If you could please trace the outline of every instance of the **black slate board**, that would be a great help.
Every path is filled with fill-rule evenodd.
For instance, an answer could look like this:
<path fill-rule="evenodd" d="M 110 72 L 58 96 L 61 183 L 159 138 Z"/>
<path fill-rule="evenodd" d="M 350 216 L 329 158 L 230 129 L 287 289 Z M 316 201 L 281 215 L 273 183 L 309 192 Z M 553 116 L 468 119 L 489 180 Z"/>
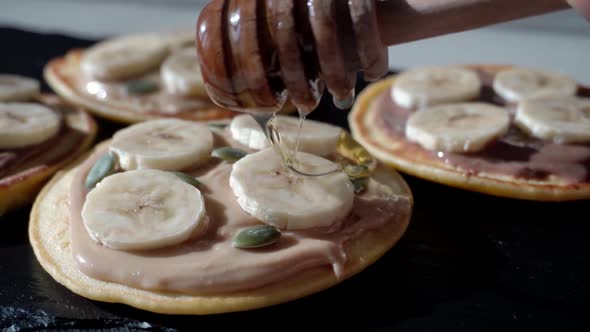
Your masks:
<path fill-rule="evenodd" d="M 515 330 L 580 330 L 588 324 L 587 313 L 590 290 L 589 250 L 590 222 L 588 201 L 556 204 L 525 202 L 490 197 L 449 188 L 406 176 L 415 196 L 415 211 L 409 230 L 401 242 L 376 264 L 357 276 L 331 289 L 291 303 L 249 312 L 201 317 L 156 315 L 121 305 L 99 303 L 79 297 L 55 282 L 38 264 L 28 243 L 27 232 L 28 208 L 13 212 L 0 218 L 0 328 L 8 331 L 29 330 L 99 330 L 103 331 L 218 330 L 237 328 L 264 330 L 289 329 L 313 329 L 319 325 L 331 329 L 422 331 L 427 330 L 450 331 Z M 62 54 L 72 47 L 84 47 L 92 42 L 55 35 L 43 35 L 0 27 L 0 73 L 15 73 L 41 78 L 43 65 L 51 58 Z M 346 113 L 332 108 L 327 98 L 319 111 L 312 113 L 312 118 L 346 126 Z M 109 137 L 118 126 L 101 120 L 100 138 Z"/>

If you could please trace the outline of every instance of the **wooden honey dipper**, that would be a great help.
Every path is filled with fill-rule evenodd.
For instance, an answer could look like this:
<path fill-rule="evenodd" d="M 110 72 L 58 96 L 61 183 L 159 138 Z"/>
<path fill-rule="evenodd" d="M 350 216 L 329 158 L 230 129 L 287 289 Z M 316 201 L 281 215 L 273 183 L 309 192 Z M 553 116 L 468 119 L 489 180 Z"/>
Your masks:
<path fill-rule="evenodd" d="M 325 83 L 339 105 L 345 107 L 354 97 L 354 86 L 357 72 L 362 70 L 367 80 L 376 80 L 386 73 L 388 68 L 387 46 L 445 34 L 467 30 L 516 19 L 555 11 L 569 7 L 564 0 L 313 0 L 213 0 L 201 12 L 197 26 L 197 48 L 203 76 L 209 95 L 215 103 L 230 109 L 252 112 L 275 112 L 281 108 L 288 96 L 303 112 L 309 112 L 316 107 Z"/>

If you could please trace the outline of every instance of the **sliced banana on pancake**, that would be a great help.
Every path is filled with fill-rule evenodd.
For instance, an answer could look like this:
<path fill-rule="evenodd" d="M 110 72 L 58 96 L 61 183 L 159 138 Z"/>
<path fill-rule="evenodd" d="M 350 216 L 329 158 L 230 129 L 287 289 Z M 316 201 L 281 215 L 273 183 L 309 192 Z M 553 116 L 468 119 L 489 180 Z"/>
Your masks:
<path fill-rule="evenodd" d="M 169 47 L 171 51 L 173 51 L 189 47 L 194 47 L 196 40 L 196 33 L 195 29 L 191 28 L 187 28 L 185 29 L 177 29 L 172 31 L 161 33 L 162 38 L 164 38 Z"/>
<path fill-rule="evenodd" d="M 230 186 L 237 198 L 238 203 L 244 211 L 264 222 L 278 228 L 290 230 L 323 227 L 329 227 L 347 216 L 353 207 L 354 195 L 354 187 L 346 174 L 340 172 L 318 177 L 311 177 L 299 175 L 285 168 L 279 155 L 272 149 L 267 149 L 248 155 L 234 164 L 230 177 Z M 298 162 L 296 166 L 298 170 L 315 174 L 335 169 L 337 165 L 329 160 L 307 153 L 297 153 Z"/>
<path fill-rule="evenodd" d="M 527 100 L 520 103 L 517 109 L 515 120 L 516 124 L 524 130 L 533 136 L 545 140 L 550 140 L 559 143 L 590 143 L 590 98 L 566 97 L 567 98 L 547 99 L 539 99 Z"/>
<path fill-rule="evenodd" d="M 39 104 L 29 103 L 0 103 L 0 149 L 4 149 L 19 148 L 41 143 L 58 133 L 61 125 L 61 118 L 57 113 L 46 107 Z"/>
<path fill-rule="evenodd" d="M 507 133 L 510 125 L 509 113 L 504 109 L 490 104 L 482 103 L 458 103 L 435 106 L 414 113 L 409 119 L 406 126 L 406 134 L 408 139 L 416 142 L 428 150 L 456 152 L 462 153 L 469 152 L 475 152 L 483 149 L 486 145 Z"/>
<path fill-rule="evenodd" d="M 336 150 L 339 139 L 342 132 L 341 128 L 327 124 L 311 120 L 307 120 L 303 123 L 298 147 L 298 151 L 305 152 L 321 156 L 325 156 L 332 153 Z M 242 144 L 252 149 L 259 150 L 270 146 L 270 144 L 258 123 L 249 115 L 241 115 L 234 118 L 230 125 L 230 131 L 233 139 Z M 279 132 L 281 136 L 281 141 L 287 144 L 290 148 L 294 149 L 299 131 L 300 119 L 287 116 L 277 116 L 275 121 Z"/>
<path fill-rule="evenodd" d="M 514 103 L 527 99 L 536 98 L 573 96 L 577 91 L 577 84 L 575 80 L 565 75 L 544 70 L 535 70 L 523 68 L 513 68 L 499 72 L 495 77 L 493 84 L 495 92 L 507 101 Z"/>
<path fill-rule="evenodd" d="M 195 187 L 183 181 L 172 173 L 155 170 L 138 170 L 116 174 L 106 178 L 99 185 L 88 194 L 82 212 L 83 222 L 91 238 L 109 248 L 121 250 L 146 250 L 160 248 L 177 244 L 184 242 L 202 227 L 206 227 L 205 204 L 201 192 Z"/>
<path fill-rule="evenodd" d="M 396 78 L 391 91 L 393 100 L 400 106 L 407 108 L 418 108 L 433 105 L 471 100 L 479 96 L 482 84 L 480 79 L 476 72 L 468 69 L 456 67 L 423 67 L 409 70 L 401 74 Z"/>
<path fill-rule="evenodd" d="M 198 166 L 207 162 L 213 149 L 213 135 L 206 125 L 193 122 L 174 119 L 161 119 L 141 123 L 131 126 L 116 133 L 109 148 L 118 158 L 119 165 L 125 170 L 146 169 L 154 169 L 176 171 Z"/>
<path fill-rule="evenodd" d="M 87 50 L 82 60 L 81 65 L 83 71 L 88 75 L 99 80 L 122 80 L 131 78 L 145 73 L 160 65 L 169 53 L 169 48 L 168 44 L 162 37 L 155 34 L 148 34 L 144 35 L 137 35 L 122 37 L 105 41 L 94 46 Z"/>
<path fill-rule="evenodd" d="M 201 74 L 198 58 L 194 48 L 185 48 L 174 53 L 166 59 L 161 68 L 161 76 L 168 92 L 179 95 L 191 97 L 196 96 L 207 96 L 204 83 Z"/>
<path fill-rule="evenodd" d="M 0 77 L 0 102 L 15 102 L 26 101 L 38 98 L 40 94 L 40 85 L 37 80 L 21 76 L 2 74 Z"/>

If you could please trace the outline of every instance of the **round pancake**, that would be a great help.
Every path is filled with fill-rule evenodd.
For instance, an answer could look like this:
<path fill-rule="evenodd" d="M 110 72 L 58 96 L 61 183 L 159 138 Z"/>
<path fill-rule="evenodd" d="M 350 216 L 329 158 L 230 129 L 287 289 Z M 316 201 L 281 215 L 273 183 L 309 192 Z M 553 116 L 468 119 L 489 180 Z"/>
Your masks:
<path fill-rule="evenodd" d="M 386 90 L 390 89 L 395 79 L 395 75 L 386 79 L 368 86 L 359 97 L 349 116 L 349 122 L 353 137 L 382 162 L 408 174 L 431 181 L 463 189 L 491 195 L 519 199 L 546 201 L 561 201 L 590 199 L 590 183 L 570 184 L 562 182 L 558 179 L 536 180 L 517 178 L 513 176 L 481 172 L 475 175 L 466 170 L 445 163 L 441 159 L 429 158 L 423 154 L 417 153 L 412 154 L 402 153 L 411 144 L 406 140 L 394 140 L 379 133 L 371 124 L 371 114 L 373 101 Z M 488 66 L 465 66 L 467 67 L 484 71 L 493 75 L 503 69 L 509 68 L 509 66 Z"/>
<path fill-rule="evenodd" d="M 383 255 L 399 240 L 406 230 L 411 216 L 412 196 L 407 185 L 397 172 L 380 167 L 374 175 L 382 183 L 390 186 L 395 194 L 406 203 L 407 211 L 394 216 L 384 227 L 367 232 L 355 240 L 345 243 L 345 250 L 348 258 L 345 267 L 344 277 L 341 281 L 335 277 L 331 266 L 311 269 L 285 280 L 256 289 L 239 292 L 198 296 L 142 290 L 115 283 L 96 280 L 85 275 L 79 271 L 72 257 L 70 239 L 68 194 L 70 194 L 70 185 L 76 168 L 59 173 L 42 191 L 33 206 L 29 227 L 29 237 L 36 256 L 43 268 L 56 280 L 74 292 L 89 299 L 106 302 L 121 303 L 153 312 L 169 314 L 196 314 L 200 315 L 248 310 L 269 306 L 293 300 L 326 289 L 363 270 Z M 97 147 L 105 146 L 108 141 Z"/>
<path fill-rule="evenodd" d="M 231 118 L 239 114 L 219 107 L 212 104 L 210 107 L 184 111 L 176 115 L 149 113 L 143 112 L 135 106 L 135 108 L 122 100 L 118 101 L 112 100 L 101 100 L 82 92 L 77 88 L 75 83 L 82 73 L 80 64 L 85 51 L 80 49 L 76 49 L 68 52 L 65 56 L 56 58 L 50 61 L 44 68 L 44 76 L 48 84 L 56 93 L 69 102 L 86 108 L 97 116 L 102 117 L 117 122 L 129 124 L 164 117 L 174 117 L 194 121 L 212 121 Z M 294 107 L 291 103 L 287 103 L 283 112 L 288 113 L 295 111 Z"/>
<path fill-rule="evenodd" d="M 63 98 L 74 104 L 85 107 L 98 116 L 106 118 L 117 122 L 128 123 L 134 123 L 165 116 L 160 116 L 156 114 L 148 114 L 132 107 L 127 103 L 121 103 L 111 100 L 100 100 L 78 90 L 75 83 L 78 77 L 82 75 L 80 63 L 84 54 L 84 50 L 77 49 L 69 52 L 64 56 L 52 60 L 44 67 L 44 77 L 53 90 Z M 177 117 L 189 120 L 198 121 L 202 121 L 224 119 L 233 117 L 236 113 L 212 105 L 210 108 L 194 110 L 182 113 Z"/>
<path fill-rule="evenodd" d="M 24 170 L 7 178 L 5 183 L 0 183 L 0 215 L 7 211 L 21 207 L 32 202 L 46 180 L 57 171 L 76 159 L 85 151 L 90 147 L 95 137 L 97 129 L 97 125 L 90 115 L 80 109 L 75 109 L 69 108 L 64 113 L 65 125 L 76 130 L 84 135 L 83 139 L 77 147 L 76 150 L 69 154 L 61 161 L 49 164 L 44 164 Z M 55 95 L 42 95 L 39 101 L 47 105 L 60 105 L 61 101 Z"/>

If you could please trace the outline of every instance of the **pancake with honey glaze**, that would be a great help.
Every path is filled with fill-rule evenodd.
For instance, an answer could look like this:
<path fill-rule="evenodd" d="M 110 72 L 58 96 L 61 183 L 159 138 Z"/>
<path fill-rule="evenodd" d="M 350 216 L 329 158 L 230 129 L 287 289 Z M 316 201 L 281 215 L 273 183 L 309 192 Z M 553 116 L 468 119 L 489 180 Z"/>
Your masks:
<path fill-rule="evenodd" d="M 450 68 L 418 68 L 370 85 L 359 97 L 348 119 L 354 138 L 381 161 L 406 173 L 428 180 L 455 187 L 498 196 L 520 199 L 547 201 L 581 200 L 590 198 L 590 153 L 588 115 L 590 91 L 566 76 L 552 72 L 507 66 L 466 66 L 455 70 L 451 78 L 445 74 L 433 74 L 433 70 L 444 72 Z M 460 122 L 470 115 L 450 114 L 458 109 L 466 109 L 487 116 L 481 123 L 471 122 L 468 128 L 440 133 L 448 120 L 453 117 Z M 458 135 L 471 130 L 469 141 Z M 485 122 L 486 130 L 473 129 Z M 446 84 L 444 94 L 437 88 Z"/>
<path fill-rule="evenodd" d="M 171 117 L 197 121 L 215 120 L 233 117 L 234 113 L 216 106 L 208 97 L 202 82 L 194 45 L 194 32 L 190 30 L 125 36 L 106 40 L 84 50 L 80 49 L 71 50 L 66 55 L 52 60 L 45 66 L 44 75 L 49 85 L 63 98 L 74 104 L 86 107 L 98 116 L 125 123 L 132 123 L 160 117 Z"/>
<path fill-rule="evenodd" d="M 75 160 L 90 146 L 94 139 L 97 128 L 93 119 L 86 113 L 80 109 L 65 104 L 56 96 L 47 94 L 39 96 L 24 103 L 1 103 L 0 114 L 10 108 L 18 121 L 23 124 L 25 120 L 17 118 L 23 116 L 23 111 L 36 112 L 37 119 L 31 119 L 39 122 L 37 129 L 41 126 L 48 130 L 54 114 L 56 119 L 54 134 L 47 132 L 48 138 L 39 137 L 40 141 L 16 147 L 0 147 L 0 215 L 6 212 L 23 206 L 32 202 L 46 180 L 56 172 Z M 12 145 L 24 142 L 25 131 L 16 123 L 12 128 L 16 129 L 18 137 L 2 136 L 2 145 L 6 145 L 9 140 Z"/>
<path fill-rule="evenodd" d="M 290 218 L 288 225 L 278 225 L 283 207 L 275 198 L 286 195 L 298 196 L 299 192 L 280 194 L 278 188 L 264 192 L 266 183 L 276 183 L 272 177 L 282 178 L 280 171 L 266 171 L 257 167 L 277 158 L 271 150 L 264 149 L 257 152 L 234 140 L 231 131 L 253 130 L 242 122 L 230 129 L 213 129 L 215 140 L 212 156 L 223 156 L 227 145 L 251 152 L 234 163 L 212 160 L 186 173 L 198 179 L 207 212 L 206 231 L 189 231 L 191 238 L 170 247 L 152 249 L 163 243 L 130 242 L 125 239 L 115 239 L 96 225 L 106 226 L 99 217 L 92 226 L 93 214 L 91 204 L 117 201 L 107 196 L 98 197 L 111 186 L 121 182 L 121 176 L 133 176 L 135 172 L 150 172 L 152 178 L 158 177 L 182 185 L 160 171 L 140 169 L 139 165 L 148 161 L 160 168 L 172 169 L 163 156 L 147 159 L 129 146 L 128 135 L 143 135 L 148 127 L 168 125 L 164 123 L 146 122 L 142 128 L 136 125 L 115 135 L 113 140 L 97 146 L 94 154 L 83 163 L 56 176 L 41 192 L 32 210 L 29 228 L 30 240 L 36 256 L 43 267 L 56 280 L 77 294 L 98 301 L 121 303 L 149 311 L 170 314 L 210 314 L 249 310 L 291 301 L 333 286 L 366 268 L 389 250 L 401 238 L 408 226 L 413 203 L 411 193 L 405 182 L 395 171 L 380 166 L 344 131 L 330 158 L 334 160 L 353 160 L 363 166 L 360 173 L 353 172 L 367 181 L 357 193 L 352 192 L 350 180 L 340 173 L 322 179 L 314 178 L 302 179 L 295 174 L 287 175 L 290 184 L 309 186 L 304 192 L 325 185 L 338 190 L 322 193 L 323 201 L 315 200 L 305 201 L 309 209 L 300 209 L 301 214 L 310 216 L 317 210 L 327 211 L 336 206 L 344 206 L 350 213 L 334 223 L 326 224 L 331 215 L 316 219 L 315 227 L 304 229 L 313 218 Z M 84 175 L 105 156 L 106 149 L 118 156 L 120 167 L 127 170 L 107 177 L 83 199 L 73 194 L 78 193 L 83 197 Z M 281 238 L 264 248 L 249 249 L 232 234 L 246 225 L 280 228 Z M 246 211 L 245 197 L 273 209 Z M 177 125 L 173 128 L 179 137 L 187 133 Z M 124 248 L 137 248 L 156 250 L 126 252 Z M 121 269 L 113 270 L 114 260 L 120 260 Z M 208 138 L 198 144 L 203 148 L 211 144 Z M 306 154 L 299 157 L 315 160 L 319 157 Z M 255 173 L 243 173 L 250 167 L 257 168 Z M 355 200 L 330 200 L 347 196 Z M 331 248 L 327 253 L 313 248 Z M 258 186 L 249 186 L 249 180 L 257 182 Z M 143 269 L 138 280 L 136 269 Z M 83 202 L 82 221 L 79 214 Z M 361 175 L 366 168 L 372 171 Z"/>

